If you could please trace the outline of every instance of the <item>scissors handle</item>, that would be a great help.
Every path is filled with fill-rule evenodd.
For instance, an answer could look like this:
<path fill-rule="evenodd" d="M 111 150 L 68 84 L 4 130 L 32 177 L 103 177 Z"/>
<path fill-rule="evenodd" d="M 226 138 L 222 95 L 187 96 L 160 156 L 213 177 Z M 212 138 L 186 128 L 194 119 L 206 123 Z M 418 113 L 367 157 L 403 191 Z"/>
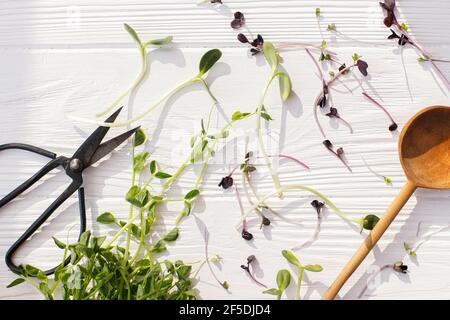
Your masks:
<path fill-rule="evenodd" d="M 78 182 L 72 182 L 69 186 L 33 223 L 7 251 L 5 258 L 6 263 L 10 270 L 16 273 L 21 274 L 21 269 L 13 262 L 12 258 L 17 249 L 36 232 L 36 231 L 54 212 L 60 206 L 78 190 L 78 195 L 80 214 L 80 231 L 79 238 L 86 228 L 85 200 L 84 191 Z M 44 271 L 48 275 L 53 274 L 57 267 Z M 70 257 L 65 261 L 65 265 L 70 261 Z"/>
<path fill-rule="evenodd" d="M 41 215 L 7 251 L 5 259 L 7 266 L 15 273 L 21 273 L 21 269 L 13 262 L 12 258 L 17 249 L 33 235 L 36 231 L 54 212 L 60 206 L 78 190 L 78 196 L 80 216 L 80 237 L 86 228 L 86 223 L 85 202 L 84 189 L 81 187 L 82 183 L 82 178 L 81 173 L 72 177 L 73 181 L 66 189 Z M 19 149 L 35 153 L 51 159 L 46 165 L 31 177 L 16 188 L 0 200 L 0 208 L 2 207 L 20 195 L 51 171 L 60 166 L 64 166 L 69 159 L 65 157 L 57 157 L 55 153 L 27 144 L 12 143 L 8 144 L 0 145 L 0 151 L 11 149 Z M 44 271 L 48 275 L 52 274 L 57 267 Z M 70 256 L 64 263 L 66 264 L 70 262 Z"/>
<path fill-rule="evenodd" d="M 57 155 L 54 153 L 41 148 L 36 147 L 32 145 L 19 143 L 8 143 L 10 144 L 6 144 L 0 145 L 0 151 L 6 150 L 9 149 L 18 149 L 27 151 L 35 153 L 52 159 L 55 159 Z"/>
<path fill-rule="evenodd" d="M 31 177 L 16 188 L 8 194 L 2 199 L 0 201 L 0 208 L 2 207 L 17 197 L 37 182 L 43 177 L 51 171 L 62 165 L 66 159 L 63 157 L 59 157 L 54 159 L 49 162 L 41 169 Z"/>

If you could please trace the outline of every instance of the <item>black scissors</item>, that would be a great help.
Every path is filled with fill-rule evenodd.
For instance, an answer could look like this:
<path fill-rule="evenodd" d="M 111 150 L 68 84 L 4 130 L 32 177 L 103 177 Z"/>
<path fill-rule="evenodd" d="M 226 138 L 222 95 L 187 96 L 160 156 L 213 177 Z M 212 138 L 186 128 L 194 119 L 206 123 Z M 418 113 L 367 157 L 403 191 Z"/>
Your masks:
<path fill-rule="evenodd" d="M 51 171 L 61 166 L 72 180 L 71 184 L 62 193 L 33 223 L 24 233 L 8 250 L 5 257 L 6 263 L 10 270 L 16 273 L 21 273 L 21 268 L 14 264 L 12 258 L 17 249 L 28 239 L 33 235 L 36 231 L 53 213 L 56 209 L 78 190 L 78 194 L 80 221 L 80 237 L 86 228 L 86 223 L 85 200 L 82 174 L 84 170 L 101 159 L 108 154 L 134 134 L 139 127 L 130 130 L 108 141 L 101 143 L 110 128 L 101 126 L 93 132 L 70 158 L 62 156 L 58 156 L 54 153 L 31 145 L 15 143 L 0 145 L 0 151 L 11 149 L 19 149 L 35 153 L 51 159 L 45 166 L 30 178 L 0 200 L 0 208 L 5 205 L 25 191 Z M 122 109 L 121 107 L 104 122 L 110 123 L 114 122 Z M 48 275 L 54 273 L 57 267 L 48 270 L 44 272 Z M 64 263 L 69 264 L 70 256 Z"/>

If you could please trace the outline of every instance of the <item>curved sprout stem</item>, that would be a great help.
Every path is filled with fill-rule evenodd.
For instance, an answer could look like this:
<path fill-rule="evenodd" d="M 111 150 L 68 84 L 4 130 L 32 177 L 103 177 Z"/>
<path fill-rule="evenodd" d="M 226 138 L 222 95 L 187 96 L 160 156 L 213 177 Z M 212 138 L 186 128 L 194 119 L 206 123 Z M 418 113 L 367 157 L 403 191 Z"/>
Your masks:
<path fill-rule="evenodd" d="M 258 207 L 269 199 L 280 193 L 293 190 L 301 190 L 306 191 L 315 195 L 318 197 L 334 211 L 338 216 L 347 221 L 355 223 L 361 225 L 362 219 L 357 218 L 353 218 L 349 216 L 337 207 L 333 202 L 316 190 L 312 188 L 302 185 L 291 185 L 287 186 L 281 187 L 281 189 L 269 194 L 262 198 L 245 213 L 241 218 L 240 222 L 236 226 L 236 228 L 239 228 L 245 218 L 246 219 L 249 216 L 253 210 Z"/>

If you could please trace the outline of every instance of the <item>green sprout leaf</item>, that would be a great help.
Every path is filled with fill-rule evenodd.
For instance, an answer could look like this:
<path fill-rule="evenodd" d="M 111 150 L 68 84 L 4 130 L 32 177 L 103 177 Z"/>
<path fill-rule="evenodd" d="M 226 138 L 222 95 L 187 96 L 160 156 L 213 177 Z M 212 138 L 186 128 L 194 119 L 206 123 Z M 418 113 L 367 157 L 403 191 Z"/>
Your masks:
<path fill-rule="evenodd" d="M 289 285 L 291 280 L 291 276 L 289 271 L 285 269 L 281 269 L 277 274 L 277 277 L 276 281 L 277 281 L 278 288 L 282 293 Z"/>
<path fill-rule="evenodd" d="M 363 229 L 369 230 L 373 230 L 373 229 L 380 219 L 375 215 L 367 215 L 367 216 L 363 218 L 363 223 L 362 225 Z"/>
<path fill-rule="evenodd" d="M 147 160 L 150 155 L 148 152 L 144 152 L 139 154 L 134 157 L 134 171 L 137 172 L 141 172 L 144 168 Z"/>
<path fill-rule="evenodd" d="M 52 237 L 53 240 L 56 246 L 61 249 L 65 249 L 66 247 L 66 245 L 61 241 L 54 237 Z"/>
<path fill-rule="evenodd" d="M 243 113 L 239 111 L 237 111 L 233 113 L 232 117 L 232 121 L 237 121 L 242 119 L 248 116 L 249 115 L 251 114 L 247 112 L 248 113 Z"/>
<path fill-rule="evenodd" d="M 156 178 L 161 179 L 167 179 L 171 177 L 172 177 L 172 175 L 164 172 L 157 172 L 155 175 Z"/>
<path fill-rule="evenodd" d="M 152 247 L 150 251 L 154 253 L 160 253 L 166 251 L 167 249 L 166 245 L 160 240 Z"/>
<path fill-rule="evenodd" d="M 173 36 L 166 36 L 168 37 L 157 39 L 151 40 L 145 43 L 145 46 L 149 45 L 153 45 L 157 46 L 166 45 L 172 42 L 173 38 Z"/>
<path fill-rule="evenodd" d="M 273 119 L 267 112 L 263 111 L 261 113 L 261 117 L 267 121 L 272 121 Z"/>
<path fill-rule="evenodd" d="M 356 62 L 363 56 L 360 56 L 356 53 L 355 52 L 352 56 L 353 61 Z"/>
<path fill-rule="evenodd" d="M 315 13 L 316 17 L 320 17 L 321 15 L 321 9 L 320 8 L 316 8 L 315 11 Z"/>
<path fill-rule="evenodd" d="M 218 49 L 213 49 L 211 50 L 210 50 L 204 54 L 200 61 L 199 68 L 199 72 L 198 77 L 200 77 L 210 70 L 221 57 L 222 56 L 222 52 Z"/>
<path fill-rule="evenodd" d="M 273 288 L 263 291 L 264 294 L 268 294 L 278 296 L 282 294 L 282 292 L 279 292 L 281 291 L 275 288 Z"/>
<path fill-rule="evenodd" d="M 199 194 L 200 193 L 198 189 L 194 189 L 190 191 L 185 195 L 184 199 L 187 200 L 191 200 L 197 197 Z"/>
<path fill-rule="evenodd" d="M 300 262 L 296 256 L 295 257 L 294 253 L 288 250 L 284 250 L 283 249 L 282 254 L 286 259 L 288 262 L 300 268 L 302 267 L 301 263 Z"/>
<path fill-rule="evenodd" d="M 328 24 L 327 29 L 327 31 L 336 31 L 336 26 L 333 22 L 332 24 Z"/>
<path fill-rule="evenodd" d="M 413 251 L 409 244 L 406 242 L 404 242 L 403 245 L 406 252 L 412 257 L 416 257 L 417 255 L 415 251 Z"/>
<path fill-rule="evenodd" d="M 308 265 L 304 266 L 304 269 L 311 272 L 319 272 L 323 271 L 323 269 L 321 265 L 315 264 L 313 265 Z"/>
<path fill-rule="evenodd" d="M 138 44 L 142 46 L 142 43 L 139 37 L 136 32 L 132 27 L 125 23 L 124 25 L 125 29 L 133 38 Z"/>
<path fill-rule="evenodd" d="M 97 217 L 97 222 L 98 222 L 102 224 L 113 224 L 117 221 L 116 220 L 113 214 L 109 212 L 106 212 Z"/>
<path fill-rule="evenodd" d="M 383 179 L 386 184 L 391 184 L 392 183 L 392 179 L 386 176 L 383 176 Z"/>
<path fill-rule="evenodd" d="M 274 46 L 271 42 L 264 42 L 263 47 L 263 49 L 264 55 L 268 63 L 271 67 L 272 68 L 272 72 L 275 72 L 278 67 L 279 63 L 279 57 L 276 50 Z"/>
<path fill-rule="evenodd" d="M 145 143 L 147 141 L 147 137 L 144 131 L 140 128 L 135 132 L 135 133 L 133 141 L 133 145 L 136 147 L 141 145 Z"/>
<path fill-rule="evenodd" d="M 148 202 L 150 195 L 147 189 L 141 191 L 140 187 L 135 185 L 130 188 L 125 197 L 126 200 L 133 205 L 140 208 L 144 207 L 147 202 Z"/>
<path fill-rule="evenodd" d="M 416 60 L 420 63 L 424 62 L 429 61 L 429 58 L 426 56 L 422 54 L 421 56 Z"/>
<path fill-rule="evenodd" d="M 163 237 L 163 240 L 167 242 L 172 242 L 176 240 L 179 236 L 179 229 L 176 227 L 173 229 Z"/>
<path fill-rule="evenodd" d="M 278 72 L 276 75 L 279 79 L 280 95 L 283 101 L 286 101 L 289 97 L 291 93 L 292 86 L 290 78 L 286 73 L 282 72 Z"/>
<path fill-rule="evenodd" d="M 156 165 L 156 161 L 154 160 L 152 161 L 151 161 L 149 166 L 150 172 L 152 175 L 155 174 L 155 173 L 157 169 Z"/>
<path fill-rule="evenodd" d="M 229 283 L 226 281 L 225 280 L 222 284 L 222 287 L 227 290 L 229 289 Z"/>
<path fill-rule="evenodd" d="M 410 26 L 406 25 L 403 21 L 400 25 L 401 28 L 406 31 L 410 28 L 408 27 Z"/>
<path fill-rule="evenodd" d="M 19 279 L 16 279 L 9 284 L 8 283 L 7 288 L 10 288 L 18 285 L 26 281 L 26 280 L 22 278 L 17 278 Z"/>

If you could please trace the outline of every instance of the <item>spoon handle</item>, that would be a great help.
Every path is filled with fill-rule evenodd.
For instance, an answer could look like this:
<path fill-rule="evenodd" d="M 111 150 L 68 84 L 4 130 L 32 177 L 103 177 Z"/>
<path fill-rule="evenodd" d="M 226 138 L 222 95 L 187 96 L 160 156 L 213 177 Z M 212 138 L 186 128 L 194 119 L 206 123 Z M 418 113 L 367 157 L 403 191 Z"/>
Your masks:
<path fill-rule="evenodd" d="M 413 182 L 407 180 L 407 182 L 390 206 L 360 247 L 351 259 L 346 265 L 333 283 L 322 297 L 323 300 L 333 300 L 339 291 L 348 279 L 359 266 L 381 237 L 399 212 L 414 192 L 417 187 Z"/>

